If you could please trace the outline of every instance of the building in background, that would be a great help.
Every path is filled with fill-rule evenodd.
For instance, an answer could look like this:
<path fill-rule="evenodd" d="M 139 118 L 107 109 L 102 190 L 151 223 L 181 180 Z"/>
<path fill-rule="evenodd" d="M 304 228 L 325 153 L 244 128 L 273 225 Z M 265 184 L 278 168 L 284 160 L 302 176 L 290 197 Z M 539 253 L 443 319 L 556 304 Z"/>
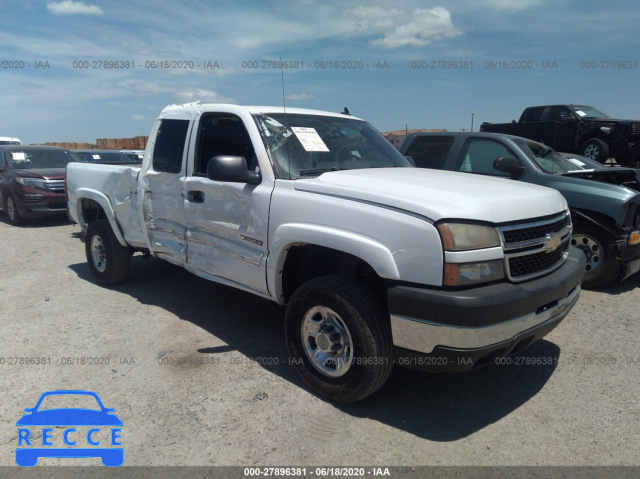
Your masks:
<path fill-rule="evenodd" d="M 97 139 L 96 144 L 92 144 L 84 142 L 52 142 L 44 143 L 44 145 L 51 146 L 56 146 L 73 150 L 76 149 L 102 149 L 125 150 L 144 150 L 149 136 L 137 136 L 132 138 L 112 139 Z"/>

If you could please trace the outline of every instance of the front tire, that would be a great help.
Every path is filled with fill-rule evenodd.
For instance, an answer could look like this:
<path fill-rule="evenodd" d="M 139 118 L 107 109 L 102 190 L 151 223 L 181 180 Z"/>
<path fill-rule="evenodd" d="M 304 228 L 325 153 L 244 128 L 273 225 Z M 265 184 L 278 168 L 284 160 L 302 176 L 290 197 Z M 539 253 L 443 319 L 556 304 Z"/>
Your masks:
<path fill-rule="evenodd" d="M 604 164 L 609 157 L 610 153 L 610 149 L 608 144 L 602 140 L 598 138 L 592 138 L 583 143 L 582 148 L 582 156 L 599 162 Z"/>
<path fill-rule="evenodd" d="M 615 241 L 607 233 L 590 226 L 577 226 L 576 224 L 572 237 L 571 244 L 584 251 L 587 258 L 586 270 L 583 282 L 583 287 L 589 289 L 597 288 L 616 280 L 620 275 L 622 268 L 622 262 L 616 261 L 615 254 Z"/>
<path fill-rule="evenodd" d="M 96 282 L 103 285 L 111 285 L 123 282 L 128 273 L 130 262 L 130 256 L 129 249 L 120 244 L 114 234 L 108 221 L 106 220 L 97 220 L 89 224 L 85 241 L 85 251 L 89 268 Z"/>
<path fill-rule="evenodd" d="M 356 281 L 343 276 L 331 275 L 312 279 L 301 285 L 291 297 L 285 315 L 285 336 L 292 363 L 306 384 L 321 395 L 340 403 L 356 402 L 372 394 L 385 384 L 391 373 L 393 366 L 392 343 L 389 320 L 384 309 L 372 292 Z"/>
<path fill-rule="evenodd" d="M 24 219 L 21 215 L 18 209 L 15 199 L 11 193 L 6 195 L 4 202 L 4 209 L 8 217 L 11 224 L 15 226 L 21 225 L 24 221 Z"/>

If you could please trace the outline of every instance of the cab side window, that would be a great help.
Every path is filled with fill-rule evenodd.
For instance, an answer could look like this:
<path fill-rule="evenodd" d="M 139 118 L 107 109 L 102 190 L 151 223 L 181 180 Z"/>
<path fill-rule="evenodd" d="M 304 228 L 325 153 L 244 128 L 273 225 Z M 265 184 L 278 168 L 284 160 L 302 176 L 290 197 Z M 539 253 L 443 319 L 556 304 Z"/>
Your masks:
<path fill-rule="evenodd" d="M 195 167 L 194 176 L 206 176 L 207 165 L 210 159 L 216 156 L 227 155 L 244 157 L 247 162 L 248 170 L 254 171 L 258 165 L 257 157 L 248 132 L 241 119 L 235 115 L 229 114 L 214 113 L 214 114 L 204 114 L 200 121 L 195 156 Z"/>
<path fill-rule="evenodd" d="M 496 159 L 500 157 L 516 157 L 507 147 L 500 143 L 493 140 L 475 138 L 467 140 L 462 150 L 456 167 L 456 171 L 460 171 L 494 176 L 509 177 L 509 174 L 494 169 L 493 164 Z"/>
<path fill-rule="evenodd" d="M 189 124 L 189 120 L 162 119 L 156 137 L 156 143 L 153 152 L 153 158 L 152 167 L 155 172 L 179 173 L 182 168 L 182 162 L 186 139 Z"/>
<path fill-rule="evenodd" d="M 454 137 L 450 136 L 417 136 L 404 154 L 413 158 L 417 167 L 422 168 L 443 169 L 445 163 L 452 145 L 454 141 Z"/>
<path fill-rule="evenodd" d="M 534 122 L 540 122 L 542 118 L 543 110 L 544 112 L 544 107 L 540 107 L 538 108 L 530 108 L 523 119 L 523 122 L 529 123 Z"/>

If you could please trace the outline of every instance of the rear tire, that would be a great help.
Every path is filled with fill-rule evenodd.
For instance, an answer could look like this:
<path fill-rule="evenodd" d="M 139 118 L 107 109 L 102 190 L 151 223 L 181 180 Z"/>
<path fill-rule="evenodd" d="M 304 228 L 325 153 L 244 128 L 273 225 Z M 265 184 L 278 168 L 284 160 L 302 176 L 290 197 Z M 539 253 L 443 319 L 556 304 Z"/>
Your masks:
<path fill-rule="evenodd" d="M 293 294 L 287 308 L 285 318 L 285 338 L 292 362 L 305 383 L 316 392 L 339 403 L 349 403 L 358 401 L 372 394 L 385 384 L 391 373 L 393 366 L 392 342 L 389 319 L 384 309 L 372 292 L 356 281 L 344 276 L 332 275 L 312 279 L 301 285 Z"/>
<path fill-rule="evenodd" d="M 615 241 L 607 233 L 592 226 L 581 226 L 575 225 L 571 243 L 575 246 L 584 251 L 587 257 L 587 261 L 586 270 L 583 282 L 583 287 L 587 289 L 597 288 L 616 280 L 619 276 L 622 270 L 622 262 L 616 261 L 615 254 Z"/>
<path fill-rule="evenodd" d="M 587 158 L 597 161 L 604 164 L 609 157 L 610 153 L 610 149 L 608 144 L 602 140 L 598 138 L 593 138 L 584 142 L 581 148 L 581 154 Z"/>
<path fill-rule="evenodd" d="M 89 268 L 96 282 L 103 285 L 112 285 L 124 281 L 129 271 L 130 259 L 129 249 L 120 244 L 112 231 L 111 226 L 107 220 L 97 220 L 89 224 L 86 236 L 85 243 L 85 250 Z"/>

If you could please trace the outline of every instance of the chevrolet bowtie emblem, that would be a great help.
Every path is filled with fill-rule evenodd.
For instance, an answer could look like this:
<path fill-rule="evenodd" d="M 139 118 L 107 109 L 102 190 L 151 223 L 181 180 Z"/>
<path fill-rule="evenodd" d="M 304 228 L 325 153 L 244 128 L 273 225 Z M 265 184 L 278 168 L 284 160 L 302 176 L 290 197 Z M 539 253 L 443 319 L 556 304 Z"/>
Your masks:
<path fill-rule="evenodd" d="M 554 234 L 547 234 L 544 246 L 545 251 L 549 253 L 554 251 L 562 244 L 562 239 L 560 235 Z"/>

